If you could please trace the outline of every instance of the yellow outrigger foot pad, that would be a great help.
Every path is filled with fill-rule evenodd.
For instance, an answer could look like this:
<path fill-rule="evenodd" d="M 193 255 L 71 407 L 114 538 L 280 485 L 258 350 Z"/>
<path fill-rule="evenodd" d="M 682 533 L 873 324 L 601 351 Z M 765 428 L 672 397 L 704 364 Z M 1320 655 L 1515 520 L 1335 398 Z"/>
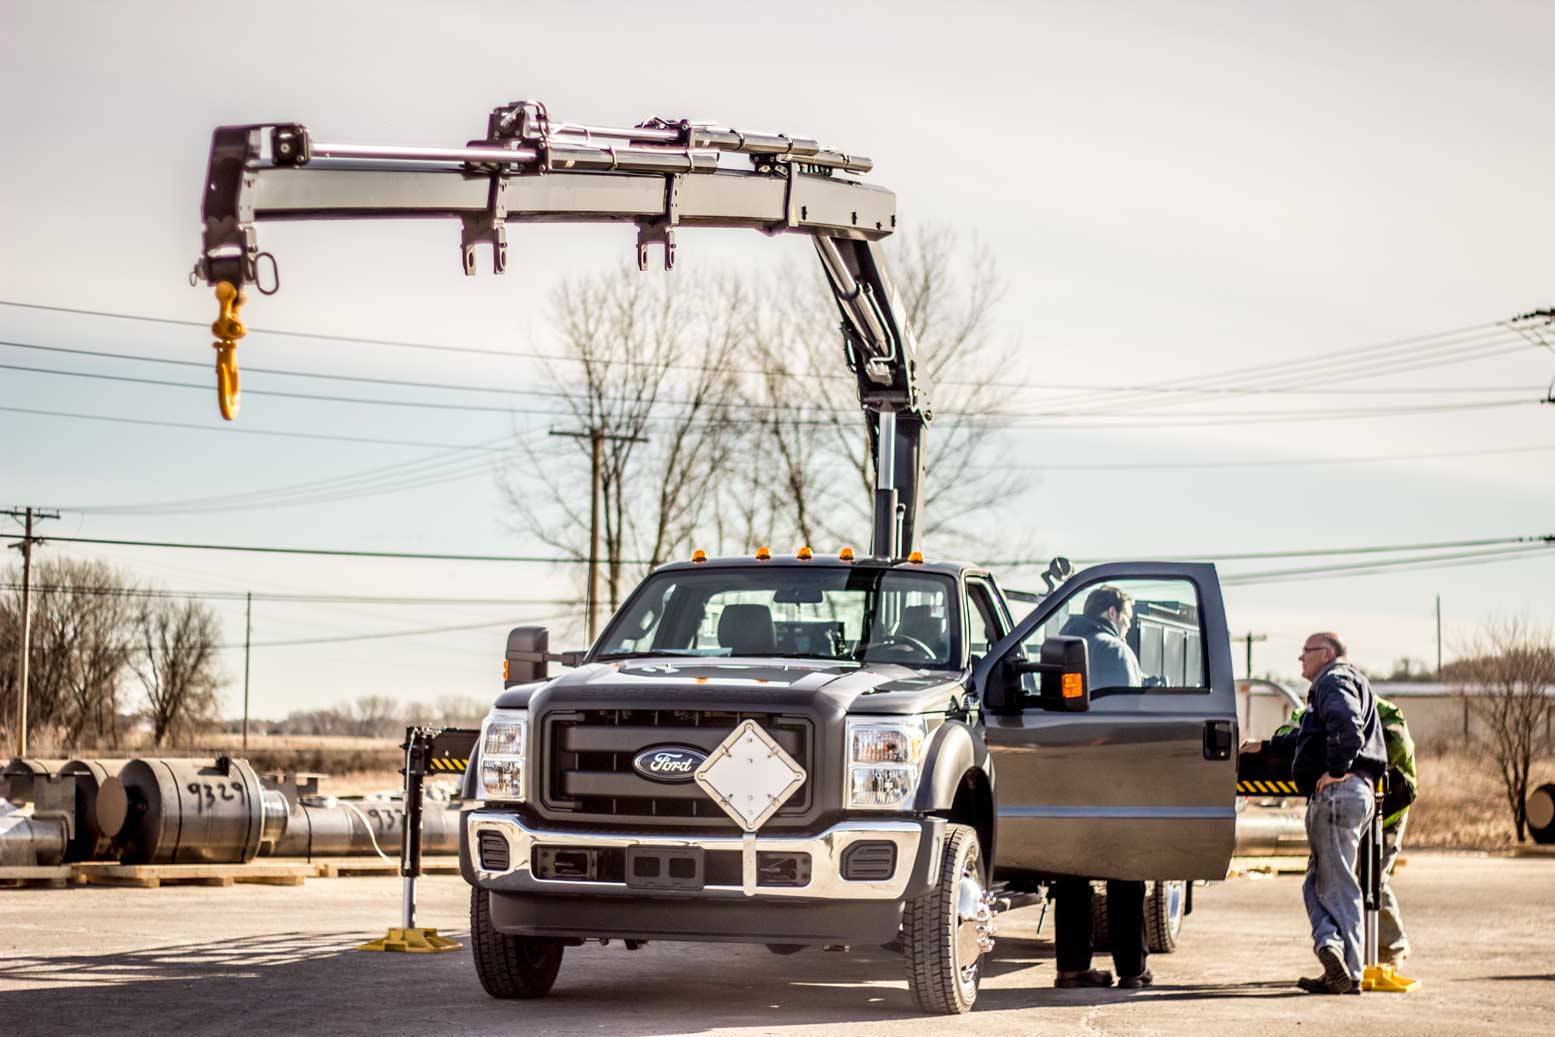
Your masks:
<path fill-rule="evenodd" d="M 1366 966 L 1363 973 L 1362 986 L 1363 991 L 1408 993 L 1415 990 L 1421 985 L 1418 979 L 1410 979 L 1398 974 L 1391 965 Z"/>
<path fill-rule="evenodd" d="M 460 949 L 462 945 L 454 941 L 439 936 L 435 928 L 402 928 L 390 927 L 385 937 L 359 945 L 356 949 L 362 951 L 372 951 L 418 953 L 432 953 Z"/>

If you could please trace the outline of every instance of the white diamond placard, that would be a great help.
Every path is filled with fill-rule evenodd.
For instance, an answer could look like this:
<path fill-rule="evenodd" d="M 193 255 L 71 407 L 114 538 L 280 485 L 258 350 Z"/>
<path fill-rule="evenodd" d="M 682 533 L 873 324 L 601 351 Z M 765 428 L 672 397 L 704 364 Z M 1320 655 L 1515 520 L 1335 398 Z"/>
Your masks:
<path fill-rule="evenodd" d="M 777 811 L 805 781 L 805 772 L 756 721 L 747 720 L 738 725 L 694 773 L 696 783 L 747 831 L 754 832 Z"/>

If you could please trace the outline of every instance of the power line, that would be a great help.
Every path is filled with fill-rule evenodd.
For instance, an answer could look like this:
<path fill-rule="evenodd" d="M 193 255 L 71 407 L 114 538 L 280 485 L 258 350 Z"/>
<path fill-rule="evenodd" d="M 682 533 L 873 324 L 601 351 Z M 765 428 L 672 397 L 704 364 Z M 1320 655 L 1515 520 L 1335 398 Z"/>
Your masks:
<path fill-rule="evenodd" d="M 1335 548 L 1310 548 L 1270 551 L 1235 553 L 1208 552 L 1182 555 L 1149 555 L 1147 560 L 1162 562 L 1188 562 L 1203 561 L 1216 562 L 1358 555 L 1395 553 L 1409 551 L 1443 550 L 1472 547 L 1521 545 L 1528 546 L 1549 546 L 1555 543 L 1555 533 L 1550 534 L 1469 539 L 1446 541 Z M 1018 559 L 993 561 L 985 564 L 1015 568 L 1037 566 L 1048 567 L 1051 559 Z M 1088 564 L 1117 560 L 1112 558 L 1074 558 L 1075 563 Z"/>
<path fill-rule="evenodd" d="M 257 546 L 55 536 L 52 541 L 104 545 L 279 554 L 424 560 L 562 564 L 587 564 L 587 559 L 564 557 L 458 554 Z M 1327 557 L 1504 546 L 1547 547 L 1555 543 L 1555 533 L 1546 534 L 1335 548 L 1309 548 L 1258 552 L 1222 553 L 1209 552 L 1184 555 L 1152 555 L 1149 561 L 1207 561 L 1216 562 L 1314 557 Z M 1006 559 L 987 562 L 991 566 L 1018 568 L 1050 564 L 1048 559 Z M 652 564 L 642 559 L 622 559 L 626 564 Z M 1075 559 L 1088 564 L 1102 559 Z"/>
<path fill-rule="evenodd" d="M 1364 464 L 1488 456 L 1553 451 L 1555 445 L 1527 445 L 1506 448 L 1393 455 L 1377 455 L 1347 458 L 1309 458 L 1266 460 L 1185 462 L 1137 462 L 1080 464 L 1062 463 L 1023 465 L 968 465 L 968 469 L 1009 471 L 1034 471 L 1184 470 L 1190 469 L 1245 468 Z M 462 444 L 432 441 L 403 440 L 259 429 L 244 426 L 169 422 L 137 418 L 8 406 L 0 406 L 0 411 L 40 416 L 227 434 L 268 436 L 316 441 L 331 441 L 397 447 L 441 449 L 455 451 L 503 453 L 510 447 L 484 445 L 480 443 Z M 104 508 L 76 508 L 70 509 L 103 511 L 116 506 Z"/>
<path fill-rule="evenodd" d="M 585 565 L 588 559 L 559 556 L 529 556 L 407 552 L 233 545 L 121 539 L 54 536 L 51 541 L 100 545 L 273 554 L 445 561 Z M 621 559 L 625 564 L 651 564 L 642 559 Z"/>
<path fill-rule="evenodd" d="M 356 635 L 348 635 L 263 642 L 254 642 L 251 647 L 283 647 L 342 643 L 355 641 L 378 640 L 505 627 L 509 627 L 531 621 L 520 619 L 508 619 L 499 621 L 381 632 Z M 243 646 L 227 644 L 217 647 L 230 649 Z M 554 621 L 555 617 L 546 617 L 546 621 Z"/>
<path fill-rule="evenodd" d="M 1280 467 L 1362 464 L 1443 459 L 1555 451 L 1555 444 L 1474 450 L 1393 455 L 1379 455 L 1356 457 L 1228 461 L 1142 463 L 1138 462 L 1079 464 L 1066 463 L 1022 465 L 966 465 L 968 469 L 983 470 L 1044 472 L 1049 471 L 1167 470 Z"/>
<path fill-rule="evenodd" d="M 254 428 L 229 424 L 211 425 L 162 421 L 119 416 L 113 416 L 11 406 L 0 406 L 0 411 L 32 415 L 227 434 L 264 436 L 299 439 L 311 441 L 333 441 L 371 445 L 458 450 L 484 449 L 501 452 L 502 447 L 482 447 L 478 444 L 461 444 L 431 441 L 401 440 L 322 433 L 308 433 Z"/>
<path fill-rule="evenodd" d="M 1223 425 L 1298 422 L 1308 420 L 1347 420 L 1538 405 L 1541 401 L 1532 397 L 1527 399 L 1455 404 L 1436 404 L 1282 412 L 1250 412 L 1220 418 L 1213 412 L 1157 415 L 1144 411 L 1129 412 L 1130 416 L 1154 420 L 1081 424 L 1013 421 L 1003 416 L 940 423 L 952 427 L 1108 429 L 1205 427 Z M 513 407 L 314 394 L 274 390 L 245 390 L 246 394 L 312 401 L 425 409 L 529 415 L 553 418 L 569 418 L 567 412 Z M 32 373 L 185 389 L 210 393 L 209 385 L 0 363 L 0 369 Z M 766 423 L 756 419 L 719 418 L 697 419 L 646 415 L 641 421 L 656 424 L 670 423 L 719 424 L 734 426 L 760 426 Z M 1019 417 L 1052 419 L 1098 417 L 1109 415 L 1054 411 L 1024 414 Z M 835 425 L 835 419 L 793 419 L 789 423 L 825 427 Z"/>
<path fill-rule="evenodd" d="M 391 596 L 192 590 L 172 590 L 156 588 L 116 588 L 62 585 L 34 585 L 33 591 L 87 596 L 187 600 L 242 601 L 250 597 L 256 602 L 277 603 L 395 605 L 419 606 L 582 606 L 582 599 L 546 598 L 492 598 L 424 596 Z M 21 585 L 17 583 L 0 583 L 0 590 L 18 590 Z"/>
<path fill-rule="evenodd" d="M 1484 550 L 1447 553 L 1324 566 L 1304 567 L 1226 575 L 1221 578 L 1221 585 L 1229 587 L 1284 582 L 1291 582 L 1353 576 L 1371 575 L 1485 564 L 1530 557 L 1551 550 L 1548 543 Z"/>
<path fill-rule="evenodd" d="M 1166 380 L 1131 388 L 1087 386 L 1067 386 L 1082 391 L 1175 391 L 1196 382 L 1212 383 L 1243 374 L 1268 373 L 1319 364 L 1330 359 L 1396 351 L 1446 338 L 1487 332 L 1499 327 L 1511 328 L 1512 323 L 1541 314 L 1537 311 L 1500 322 L 1485 322 L 1437 332 L 1386 341 L 1369 346 L 1341 349 L 1323 353 L 1231 369 L 1213 374 Z M 249 333 L 344 343 L 493 357 L 539 360 L 548 362 L 583 363 L 584 359 L 565 355 L 513 350 L 495 350 L 402 340 L 250 327 Z M 204 322 L 0 299 L 0 305 L 24 309 L 205 329 L 209 326 Z M 707 365 L 687 364 L 658 365 L 655 361 L 619 360 L 621 366 L 663 366 L 668 369 L 704 372 L 711 370 Z M 1059 388 L 1055 385 L 1010 382 L 1005 387 L 1025 389 Z M 789 376 L 796 380 L 808 380 L 827 373 L 811 371 Z M 942 379 L 936 382 L 941 385 L 975 385 L 979 382 Z"/>
<path fill-rule="evenodd" d="M 1526 390 L 1524 386 L 1457 387 L 1453 386 L 1355 389 L 1342 387 L 1325 387 L 1321 390 L 1250 386 L 1180 386 L 1151 390 L 1143 386 L 1046 383 L 1024 388 L 1053 391 L 1084 390 L 1100 393 L 1145 393 L 1237 396 L 1271 394 L 1359 395 L 1483 392 L 1517 392 Z M 588 395 L 563 390 L 390 378 L 245 365 L 244 371 L 253 373 L 363 384 L 556 399 L 572 402 L 588 402 Z M 139 354 L 48 345 L 0 339 L 0 346 L 55 354 L 165 365 L 208 370 L 209 363 Z M 809 407 L 756 401 L 739 401 L 717 406 L 737 406 L 743 409 L 778 410 L 805 410 Z M 692 401 L 665 398 L 661 402 L 685 406 Z"/>

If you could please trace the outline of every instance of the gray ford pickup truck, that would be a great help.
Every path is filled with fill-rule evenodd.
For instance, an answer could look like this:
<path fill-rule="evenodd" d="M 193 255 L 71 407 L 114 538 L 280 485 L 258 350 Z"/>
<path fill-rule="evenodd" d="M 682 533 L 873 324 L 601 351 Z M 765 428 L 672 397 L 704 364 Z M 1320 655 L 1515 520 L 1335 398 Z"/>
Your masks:
<path fill-rule="evenodd" d="M 1234 843 L 1236 714 L 1230 647 L 1218 579 L 1211 564 L 1112 563 L 1070 575 L 1017 622 L 991 574 L 970 564 L 816 556 L 805 549 L 796 556 L 699 560 L 660 566 L 632 593 L 573 671 L 551 678 L 546 630 L 520 627 L 509 636 L 505 690 L 489 714 L 468 771 L 460 866 L 470 886 L 473 953 L 481 983 L 493 997 L 542 997 L 553 985 L 566 947 L 595 939 L 747 942 L 785 954 L 813 945 L 885 945 L 904 954 L 912 994 L 926 1012 L 965 1012 L 974 1005 L 999 906 L 1065 875 L 1158 881 L 1224 878 Z"/>

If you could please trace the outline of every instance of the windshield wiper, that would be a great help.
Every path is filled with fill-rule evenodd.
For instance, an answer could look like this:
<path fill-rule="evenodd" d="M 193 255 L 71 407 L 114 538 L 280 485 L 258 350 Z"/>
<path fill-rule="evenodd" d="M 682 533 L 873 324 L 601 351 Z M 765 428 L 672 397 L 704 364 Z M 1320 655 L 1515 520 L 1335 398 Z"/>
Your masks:
<path fill-rule="evenodd" d="M 709 658 L 726 658 L 728 653 L 713 655 L 701 650 L 693 649 L 654 649 L 650 650 L 603 653 L 595 658 L 601 660 L 627 658 L 656 657 L 663 656 Z"/>

